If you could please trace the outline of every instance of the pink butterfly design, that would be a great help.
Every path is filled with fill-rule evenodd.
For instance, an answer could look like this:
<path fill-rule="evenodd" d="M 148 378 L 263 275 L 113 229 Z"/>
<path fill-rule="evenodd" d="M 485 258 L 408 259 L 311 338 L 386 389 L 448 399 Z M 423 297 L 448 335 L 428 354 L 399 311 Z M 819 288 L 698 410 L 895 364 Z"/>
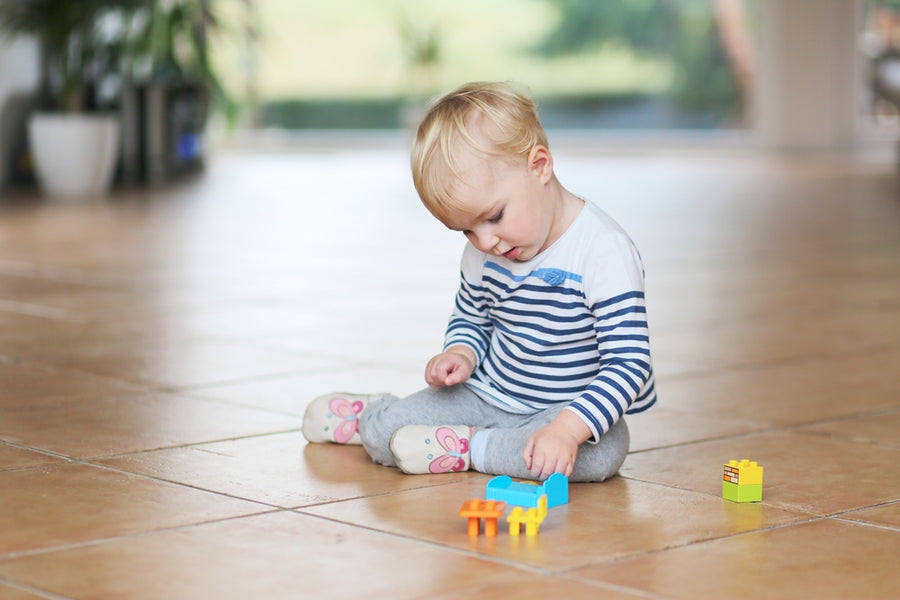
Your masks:
<path fill-rule="evenodd" d="M 345 444 L 358 432 L 358 417 L 364 407 L 363 403 L 359 401 L 349 402 L 346 398 L 337 397 L 330 400 L 329 407 L 331 413 L 341 419 L 340 424 L 335 428 L 333 437 L 336 443 Z"/>
<path fill-rule="evenodd" d="M 459 437 L 453 430 L 447 427 L 439 427 L 435 433 L 435 437 L 440 445 L 447 453 L 436 458 L 430 463 L 429 470 L 432 473 L 442 473 L 465 470 L 466 464 L 463 455 L 469 451 L 469 444 L 468 439 Z"/>

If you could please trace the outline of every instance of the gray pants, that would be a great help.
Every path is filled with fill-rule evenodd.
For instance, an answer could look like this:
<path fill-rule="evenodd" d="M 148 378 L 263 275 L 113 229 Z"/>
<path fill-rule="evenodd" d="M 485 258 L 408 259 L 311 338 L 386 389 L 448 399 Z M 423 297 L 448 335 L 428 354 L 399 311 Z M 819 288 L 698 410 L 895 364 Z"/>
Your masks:
<path fill-rule="evenodd" d="M 371 403 L 360 416 L 359 429 L 364 447 L 374 462 L 388 466 L 397 466 L 389 447 L 392 434 L 403 425 L 461 425 L 483 428 L 488 433 L 484 469 L 486 473 L 525 479 L 533 479 L 526 467 L 522 453 L 529 437 L 537 430 L 553 421 L 564 405 L 525 415 L 510 413 L 487 404 L 464 384 L 442 388 L 427 388 L 404 398 L 388 395 Z M 585 443 L 580 446 L 570 481 L 577 482 L 602 481 L 614 475 L 624 462 L 629 447 L 629 434 L 624 419 L 620 419 L 596 444 Z"/>

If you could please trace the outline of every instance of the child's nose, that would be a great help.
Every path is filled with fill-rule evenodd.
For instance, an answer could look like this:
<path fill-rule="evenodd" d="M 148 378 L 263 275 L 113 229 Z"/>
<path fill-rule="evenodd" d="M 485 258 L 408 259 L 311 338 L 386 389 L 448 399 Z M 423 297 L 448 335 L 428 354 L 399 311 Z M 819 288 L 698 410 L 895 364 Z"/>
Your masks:
<path fill-rule="evenodd" d="M 481 251 L 489 253 L 496 247 L 499 242 L 499 237 L 491 231 L 486 230 L 475 231 L 473 236 L 475 239 L 473 242 L 476 247 Z"/>

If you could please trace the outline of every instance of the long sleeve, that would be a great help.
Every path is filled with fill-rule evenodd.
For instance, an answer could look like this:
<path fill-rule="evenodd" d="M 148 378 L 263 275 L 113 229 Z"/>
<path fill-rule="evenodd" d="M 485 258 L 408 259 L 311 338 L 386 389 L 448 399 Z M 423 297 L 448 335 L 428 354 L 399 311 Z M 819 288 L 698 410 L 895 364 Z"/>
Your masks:
<path fill-rule="evenodd" d="M 592 431 L 591 441 L 596 442 L 623 414 L 644 411 L 656 402 L 652 371 L 644 294 L 643 268 L 635 246 L 621 228 L 597 208 L 588 204 L 580 217 L 556 244 L 530 261 L 518 262 L 484 254 L 468 243 L 461 262 L 461 282 L 445 337 L 445 348 L 463 343 L 475 353 L 478 365 L 466 384 L 487 402 L 511 413 L 530 414 L 562 403 L 581 417 Z"/>
<path fill-rule="evenodd" d="M 634 290 L 597 303 L 590 307 L 596 321 L 594 327 L 600 359 L 600 371 L 584 391 L 569 407 L 583 418 L 591 429 L 594 442 L 637 402 L 650 398 L 655 393 L 650 358 L 649 335 L 644 295 L 642 291 Z"/>
<path fill-rule="evenodd" d="M 480 279 L 484 255 L 476 250 L 471 244 L 467 244 L 463 257 L 460 272 L 460 286 L 455 299 L 454 308 L 449 321 L 445 336 L 444 349 L 457 345 L 464 345 L 472 349 L 476 356 L 477 364 L 481 364 L 487 354 L 493 329 L 489 315 L 490 308 L 486 291 Z"/>

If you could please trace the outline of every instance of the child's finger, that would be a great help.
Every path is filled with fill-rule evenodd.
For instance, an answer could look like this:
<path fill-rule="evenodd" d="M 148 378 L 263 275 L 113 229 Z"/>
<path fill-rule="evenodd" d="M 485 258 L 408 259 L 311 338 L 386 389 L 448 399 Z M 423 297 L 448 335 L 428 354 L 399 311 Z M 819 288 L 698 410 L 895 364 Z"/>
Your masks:
<path fill-rule="evenodd" d="M 451 365 L 446 370 L 444 374 L 444 379 L 445 385 L 450 386 L 454 385 L 461 382 L 460 371 L 457 365 Z"/>
<path fill-rule="evenodd" d="M 540 477 L 543 473 L 545 462 L 545 457 L 540 454 L 536 456 L 532 456 L 532 465 L 530 469 L 530 472 L 533 477 Z"/>
<path fill-rule="evenodd" d="M 522 457 L 525 463 L 526 469 L 531 470 L 532 466 L 532 461 L 534 446 L 533 440 L 529 438 L 523 451 Z"/>

